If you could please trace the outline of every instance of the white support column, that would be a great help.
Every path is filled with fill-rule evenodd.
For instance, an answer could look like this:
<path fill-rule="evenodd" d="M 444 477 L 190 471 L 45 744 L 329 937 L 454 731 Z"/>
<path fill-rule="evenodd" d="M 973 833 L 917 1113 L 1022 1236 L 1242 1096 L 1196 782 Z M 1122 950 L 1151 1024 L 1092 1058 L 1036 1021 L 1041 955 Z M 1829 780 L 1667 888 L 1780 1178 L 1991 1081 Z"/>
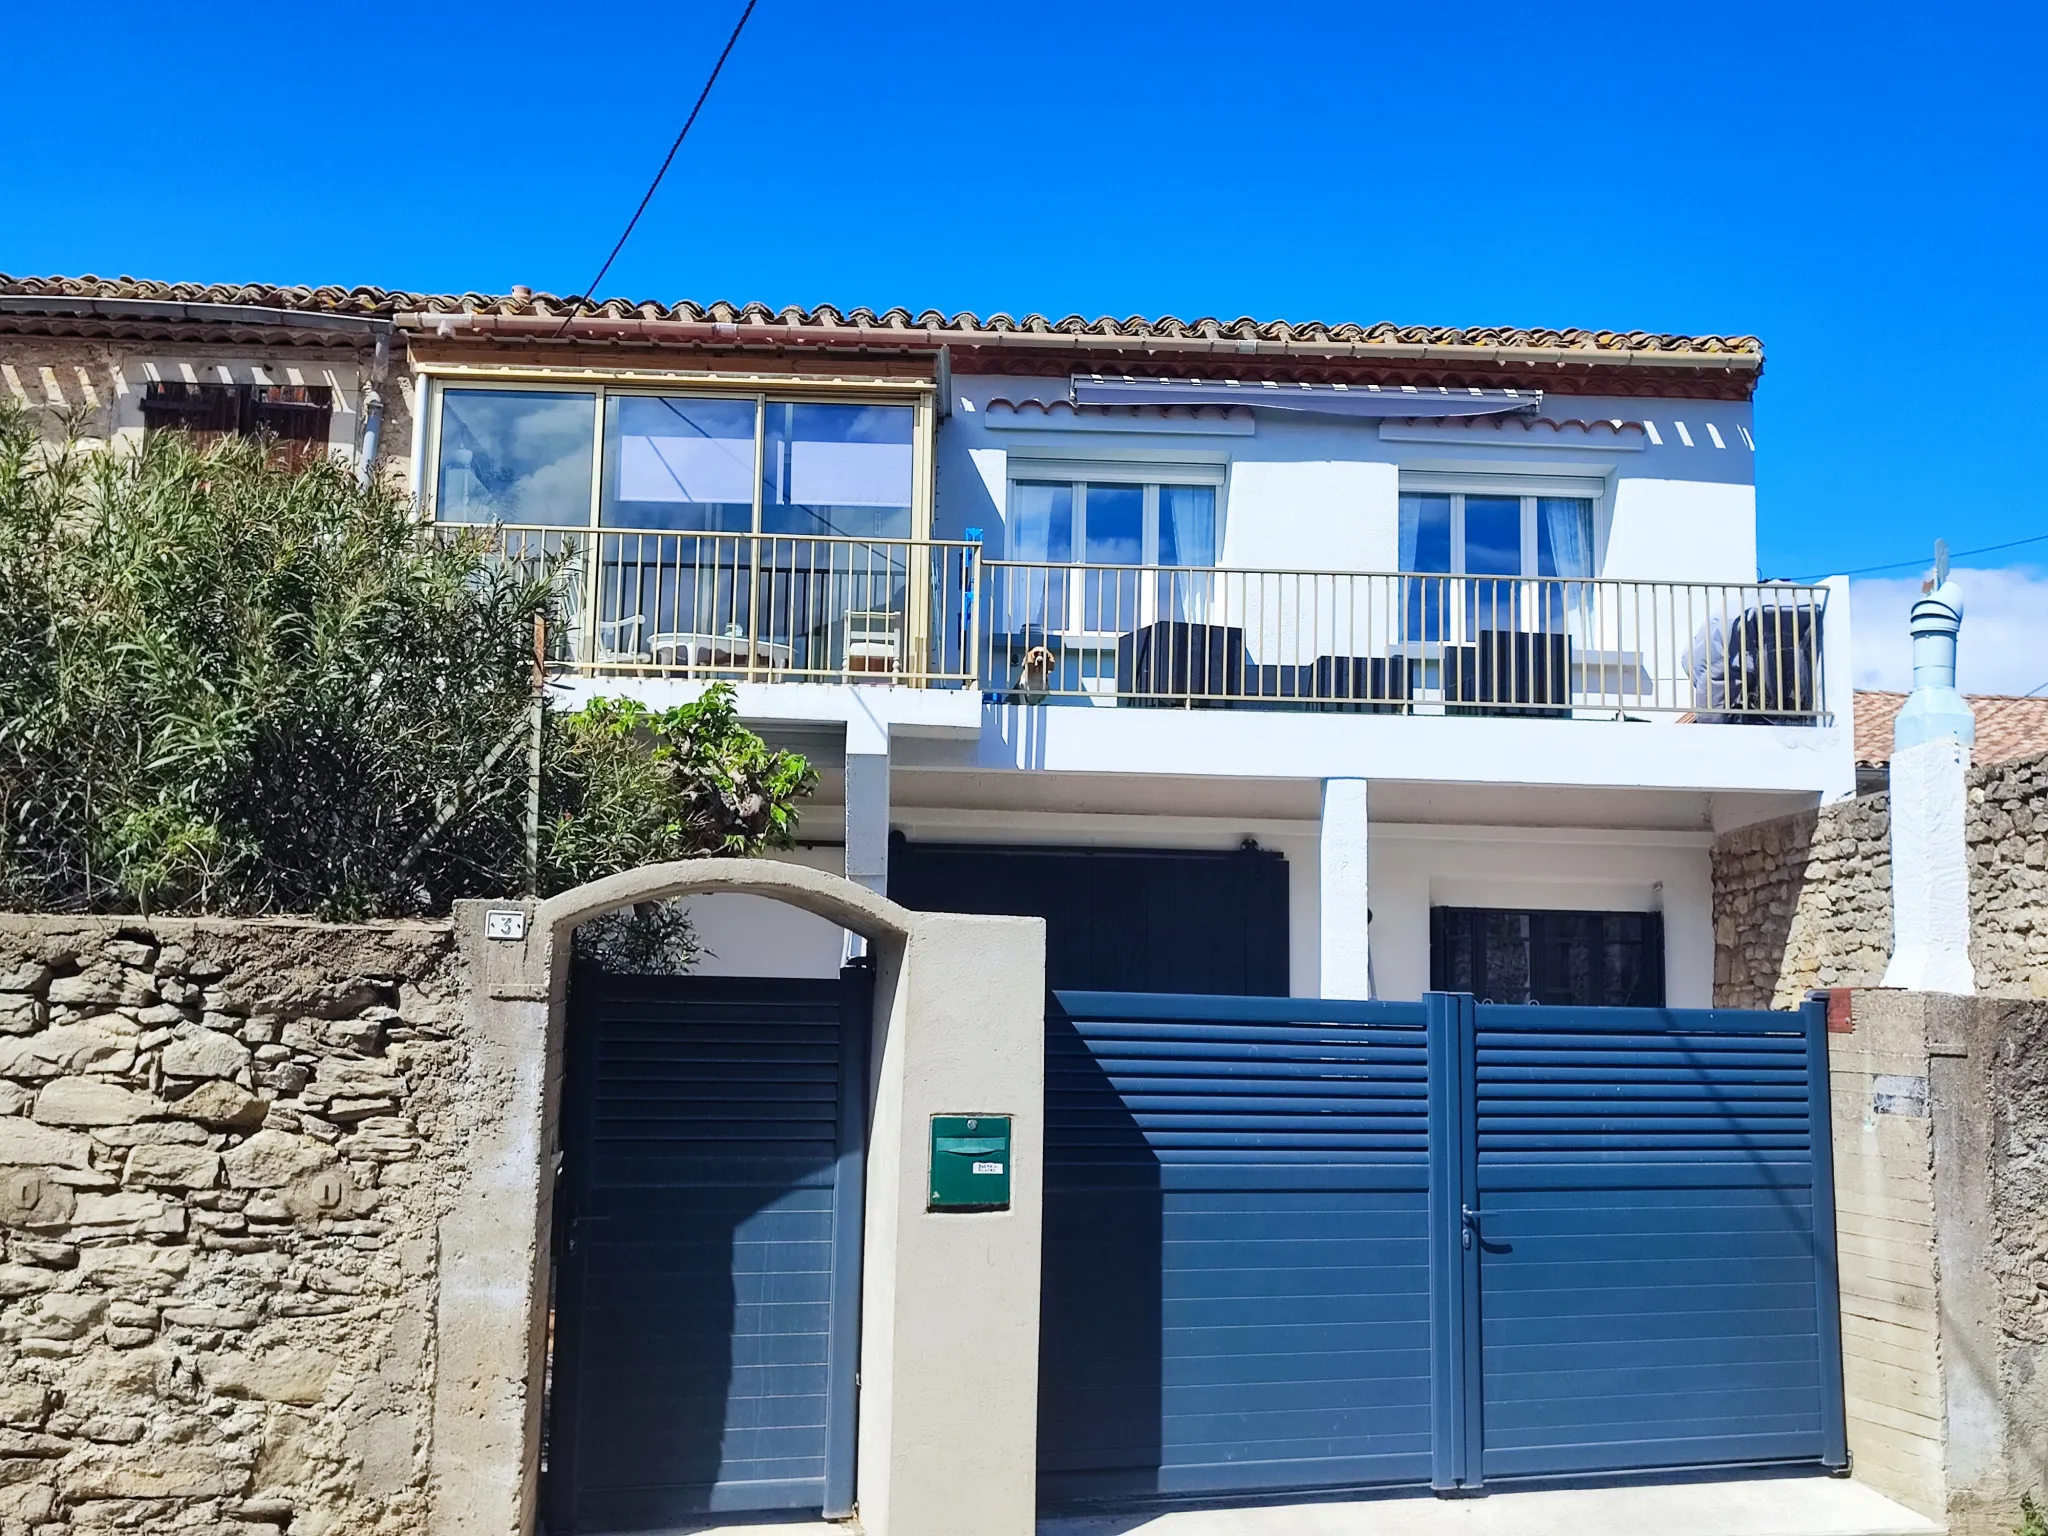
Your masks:
<path fill-rule="evenodd" d="M 1946 542 L 1937 542 L 1934 588 L 1914 604 L 1909 621 L 1913 647 L 1914 687 L 1893 723 L 1893 750 L 1889 766 L 1889 807 L 1894 934 L 1891 958 L 1880 985 L 1918 991 L 1970 995 L 1976 991 L 1969 953 L 1970 915 L 1966 836 L 1967 774 L 1975 731 L 1972 709 L 1954 687 L 1959 632 L 1964 609 L 1961 591 L 1949 575 Z"/>
<path fill-rule="evenodd" d="M 890 817 L 890 765 L 887 723 L 858 714 L 848 722 L 845 747 L 844 876 L 878 894 L 887 894 Z M 866 953 L 865 940 L 848 933 L 846 959 Z"/>
<path fill-rule="evenodd" d="M 1833 783 L 1822 795 L 1826 804 L 1855 796 L 1856 788 L 1854 737 L 1854 696 L 1853 641 L 1849 578 L 1838 576 L 1826 579 L 1828 594 L 1822 638 L 1823 652 L 1821 670 L 1823 699 L 1841 736 L 1842 746 L 1834 762 Z"/>
<path fill-rule="evenodd" d="M 1969 748 L 1955 739 L 1935 739 L 1894 752 L 1889 767 L 1890 830 L 1894 934 L 1892 955 L 1880 985 L 1914 991 L 1969 995 L 1976 991 L 1969 953 L 1970 925 L 1968 869 L 1965 826 Z"/>
<path fill-rule="evenodd" d="M 1319 853 L 1319 989 L 1321 997 L 1362 1000 L 1374 995 L 1368 939 L 1367 780 L 1357 778 L 1327 779 L 1323 784 Z"/>

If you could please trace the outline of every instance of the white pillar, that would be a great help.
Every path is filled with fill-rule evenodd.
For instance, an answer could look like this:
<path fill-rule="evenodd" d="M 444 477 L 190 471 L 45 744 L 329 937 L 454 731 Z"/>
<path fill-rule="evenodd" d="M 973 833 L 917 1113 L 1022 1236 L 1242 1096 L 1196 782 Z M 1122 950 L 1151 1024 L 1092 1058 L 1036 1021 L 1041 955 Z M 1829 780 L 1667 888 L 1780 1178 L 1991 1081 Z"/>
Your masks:
<path fill-rule="evenodd" d="M 887 894 L 888 856 L 890 821 L 890 764 L 887 725 L 860 714 L 848 723 L 844 764 L 844 876 L 879 894 Z M 866 953 L 865 940 L 848 933 L 845 958 L 852 959 Z"/>
<path fill-rule="evenodd" d="M 1895 750 L 1889 768 L 1889 807 L 1894 935 L 1891 958 L 1881 984 L 1885 987 L 1965 995 L 1975 994 L 1974 975 L 1969 956 L 1970 916 L 1965 821 L 1969 749 L 1954 738 L 1941 738 Z"/>
<path fill-rule="evenodd" d="M 1326 779 L 1323 784 L 1319 853 L 1319 992 L 1323 998 L 1369 999 L 1373 992 L 1368 936 L 1367 780 L 1356 778 Z"/>
<path fill-rule="evenodd" d="M 1971 707 L 1955 687 L 1958 641 L 1964 606 L 1959 586 L 1949 577 L 1946 543 L 1937 542 L 1934 588 L 1914 604 L 1909 623 L 1913 650 L 1914 686 L 1895 720 L 1888 780 L 1894 934 L 1891 959 L 1881 985 L 1912 990 L 1967 995 L 1976 991 L 1969 954 L 1970 918 L 1966 840 L 1967 772 L 1975 728 Z"/>
<path fill-rule="evenodd" d="M 1823 699 L 1842 743 L 1832 765 L 1829 784 L 1822 797 L 1827 804 L 1856 795 L 1854 736 L 1854 699 L 1853 636 L 1849 578 L 1838 576 L 1826 579 L 1828 593 L 1822 637 L 1821 687 Z"/>

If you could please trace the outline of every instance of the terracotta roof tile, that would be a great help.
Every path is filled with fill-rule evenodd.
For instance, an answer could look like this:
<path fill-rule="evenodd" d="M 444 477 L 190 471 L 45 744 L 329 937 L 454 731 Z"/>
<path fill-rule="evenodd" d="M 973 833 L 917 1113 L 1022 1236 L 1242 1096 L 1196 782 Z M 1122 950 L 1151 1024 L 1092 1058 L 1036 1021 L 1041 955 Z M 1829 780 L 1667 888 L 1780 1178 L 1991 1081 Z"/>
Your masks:
<path fill-rule="evenodd" d="M 1971 758 L 1975 764 L 1996 763 L 2048 753 L 2048 698 L 2005 695 L 1969 695 L 1968 699 L 1975 717 L 1977 735 Z M 1908 696 L 1901 692 L 1858 690 L 1855 695 L 1855 752 L 1858 765 L 1875 766 L 1888 762 L 1892 750 L 1893 722 Z"/>
<path fill-rule="evenodd" d="M 1419 327 L 1378 324 L 1201 319 L 1024 315 L 924 311 L 783 307 L 612 299 L 581 305 L 580 314 L 621 319 L 719 321 L 748 325 L 824 326 L 859 331 L 931 331 L 983 338 L 1014 334 L 1067 334 L 1142 339 L 1198 338 L 1295 343 L 1308 347 L 1389 345 L 1561 350 L 1599 358 L 1633 353 L 1760 363 L 1763 346 L 1755 336 L 1700 336 L 1581 329 Z M 234 305 L 339 315 L 387 317 L 402 313 L 558 316 L 568 311 L 569 302 L 553 294 L 429 294 L 365 287 L 171 283 L 125 277 L 15 277 L 0 273 L 0 297 L 157 300 L 177 303 Z"/>

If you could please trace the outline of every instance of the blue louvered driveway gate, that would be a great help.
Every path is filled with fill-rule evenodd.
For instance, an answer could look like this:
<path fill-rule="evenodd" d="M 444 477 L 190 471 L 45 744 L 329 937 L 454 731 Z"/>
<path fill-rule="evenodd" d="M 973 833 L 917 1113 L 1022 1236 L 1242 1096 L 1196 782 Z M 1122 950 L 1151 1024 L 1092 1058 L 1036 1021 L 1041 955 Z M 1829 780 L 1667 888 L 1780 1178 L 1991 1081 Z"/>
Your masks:
<path fill-rule="evenodd" d="M 580 970 L 572 981 L 563 1123 L 564 1168 L 558 1195 L 556 1325 L 545 1484 L 550 1533 L 674 1530 L 710 1511 L 810 1510 L 845 1515 L 852 1505 L 869 973 L 855 966 L 838 981 L 615 976 Z"/>
<path fill-rule="evenodd" d="M 1406 1483 L 1473 1489 L 1494 1478 L 1768 1462 L 1844 1464 L 1823 1014 L 1497 1007 L 1442 993 L 1415 1004 L 1064 992 L 1048 1014 L 1045 1238 L 1039 1441 L 1041 1497 L 1049 1504 Z"/>

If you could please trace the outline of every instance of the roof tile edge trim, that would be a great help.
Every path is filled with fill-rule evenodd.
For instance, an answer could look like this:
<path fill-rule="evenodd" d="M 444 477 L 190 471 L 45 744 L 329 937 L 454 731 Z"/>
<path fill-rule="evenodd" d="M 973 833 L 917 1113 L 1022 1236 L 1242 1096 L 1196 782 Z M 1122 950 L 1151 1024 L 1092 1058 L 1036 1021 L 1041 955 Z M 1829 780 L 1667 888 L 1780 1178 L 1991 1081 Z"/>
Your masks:
<path fill-rule="evenodd" d="M 789 306 L 612 299 L 576 304 L 552 294 L 426 294 L 369 287 L 172 283 L 123 277 L 15 277 L 0 272 L 0 298 L 146 301 L 247 306 L 293 312 L 369 317 L 458 314 L 666 321 L 758 327 L 826 328 L 882 340 L 891 331 L 1000 346 L 1006 338 L 1090 337 L 1111 340 L 1280 342 L 1305 347 L 1446 347 L 1553 351 L 1581 355 L 1589 361 L 1625 357 L 1749 367 L 1761 365 L 1763 347 L 1756 336 L 1701 336 L 1563 328 L 1435 327 L 1251 319 L 1102 317 L 954 313 Z"/>

